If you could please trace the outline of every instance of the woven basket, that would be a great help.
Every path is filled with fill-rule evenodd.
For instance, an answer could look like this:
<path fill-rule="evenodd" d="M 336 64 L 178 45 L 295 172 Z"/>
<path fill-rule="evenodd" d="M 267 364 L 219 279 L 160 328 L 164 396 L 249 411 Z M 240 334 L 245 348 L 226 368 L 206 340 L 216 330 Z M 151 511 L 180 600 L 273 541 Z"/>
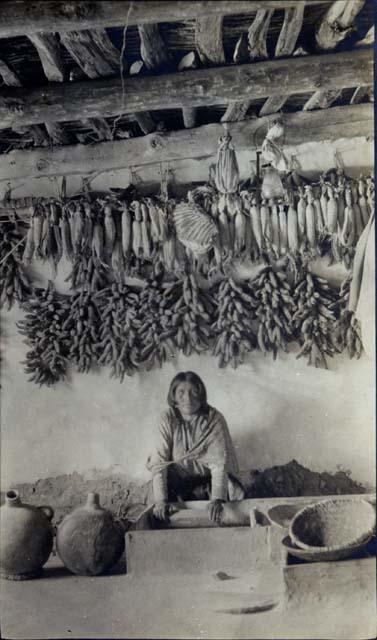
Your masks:
<path fill-rule="evenodd" d="M 296 546 L 291 540 L 289 536 L 287 536 L 281 541 L 286 551 L 291 555 L 297 558 L 311 562 L 323 562 L 343 560 L 353 556 L 353 554 L 363 551 L 368 542 L 368 539 L 364 542 L 357 545 L 353 545 L 339 550 L 330 550 L 323 548 L 319 550 L 313 550 L 302 549 Z"/>
<path fill-rule="evenodd" d="M 375 509 L 368 501 L 360 499 L 345 499 L 341 500 L 331 499 L 322 501 L 304 508 L 296 514 L 291 523 L 289 533 L 294 544 L 303 549 L 314 551 L 340 551 L 349 547 L 368 542 L 374 534 L 376 517 Z"/>

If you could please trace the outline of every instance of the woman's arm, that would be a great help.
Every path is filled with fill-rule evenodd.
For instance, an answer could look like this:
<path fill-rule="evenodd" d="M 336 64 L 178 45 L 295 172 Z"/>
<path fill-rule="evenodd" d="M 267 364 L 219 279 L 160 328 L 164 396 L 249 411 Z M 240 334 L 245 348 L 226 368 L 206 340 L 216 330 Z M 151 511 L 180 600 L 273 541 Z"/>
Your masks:
<path fill-rule="evenodd" d="M 172 431 L 168 413 L 163 413 L 158 426 L 158 433 L 155 451 L 152 456 L 148 459 L 148 467 L 152 473 L 152 485 L 155 502 L 167 502 L 168 498 L 167 475 L 167 466 L 159 467 L 172 459 L 172 450 L 173 442 Z"/>

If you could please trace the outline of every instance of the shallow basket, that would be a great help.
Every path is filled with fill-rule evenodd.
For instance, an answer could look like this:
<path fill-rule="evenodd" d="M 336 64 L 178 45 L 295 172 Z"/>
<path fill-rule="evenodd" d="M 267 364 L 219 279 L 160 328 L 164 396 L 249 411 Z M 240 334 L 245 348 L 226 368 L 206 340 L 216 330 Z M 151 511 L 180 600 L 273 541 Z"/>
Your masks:
<path fill-rule="evenodd" d="M 300 548 L 312 551 L 340 551 L 344 549 L 367 543 L 374 534 L 376 517 L 375 509 L 367 500 L 359 499 L 329 499 L 305 507 L 296 514 L 291 523 L 289 530 L 289 534 L 293 543 Z"/>
<path fill-rule="evenodd" d="M 310 562 L 325 562 L 343 560 L 351 557 L 355 554 L 364 550 L 368 544 L 369 538 L 365 541 L 359 544 L 350 546 L 336 550 L 331 550 L 324 548 L 317 549 L 313 548 L 310 550 L 299 548 L 292 542 L 289 536 L 286 536 L 282 541 L 283 546 L 288 553 L 296 558 Z"/>

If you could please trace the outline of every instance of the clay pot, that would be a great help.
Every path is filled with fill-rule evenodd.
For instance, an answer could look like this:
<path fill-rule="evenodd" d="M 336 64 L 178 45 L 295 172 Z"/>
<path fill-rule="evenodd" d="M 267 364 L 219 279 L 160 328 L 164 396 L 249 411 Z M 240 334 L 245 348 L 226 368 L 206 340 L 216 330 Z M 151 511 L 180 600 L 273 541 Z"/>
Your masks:
<path fill-rule="evenodd" d="M 73 573 L 80 575 L 97 575 L 104 572 L 117 562 L 124 550 L 125 546 L 124 532 L 121 527 L 114 519 L 110 512 L 100 507 L 98 494 L 89 492 L 86 504 L 65 517 L 57 530 L 57 551 L 64 565 Z"/>
<path fill-rule="evenodd" d="M 11 490 L 6 493 L 5 503 L 0 510 L 1 533 L 0 540 L 0 575 L 4 578 L 14 580 L 22 580 L 41 576 L 43 566 L 49 558 L 53 545 L 53 529 L 50 522 L 54 514 L 53 509 L 47 506 L 38 507 L 22 503 L 17 491 Z"/>

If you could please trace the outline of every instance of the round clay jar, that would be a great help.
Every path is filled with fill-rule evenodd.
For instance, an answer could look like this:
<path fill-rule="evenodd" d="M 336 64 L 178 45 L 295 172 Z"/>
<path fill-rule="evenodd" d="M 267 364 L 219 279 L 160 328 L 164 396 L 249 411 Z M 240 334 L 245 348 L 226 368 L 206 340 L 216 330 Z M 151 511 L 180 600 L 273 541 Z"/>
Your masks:
<path fill-rule="evenodd" d="M 1 577 L 12 580 L 23 580 L 37 577 L 41 575 L 43 566 L 47 561 L 53 548 L 53 528 L 51 523 L 54 513 L 52 508 L 47 506 L 38 507 L 22 503 L 18 491 L 11 490 L 6 493 L 5 503 L 0 510 L 0 573 Z"/>
<path fill-rule="evenodd" d="M 98 493 L 89 493 L 86 504 L 78 508 L 63 519 L 57 530 L 57 552 L 65 566 L 74 574 L 94 576 L 103 573 L 116 563 L 124 551 L 125 545 L 124 533 L 110 512 L 100 506 Z"/>

